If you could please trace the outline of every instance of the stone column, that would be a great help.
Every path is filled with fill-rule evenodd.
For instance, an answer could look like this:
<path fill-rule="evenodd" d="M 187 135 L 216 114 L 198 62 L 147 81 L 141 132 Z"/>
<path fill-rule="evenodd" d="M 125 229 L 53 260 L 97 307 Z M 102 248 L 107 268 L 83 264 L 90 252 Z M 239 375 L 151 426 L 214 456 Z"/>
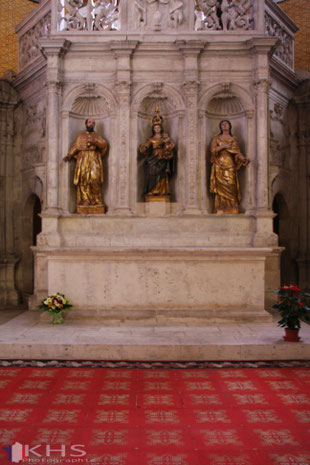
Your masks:
<path fill-rule="evenodd" d="M 119 106 L 119 134 L 117 134 L 118 144 L 118 190 L 116 200 L 116 212 L 126 214 L 130 214 L 130 190 L 131 192 L 130 161 L 129 145 L 130 143 L 130 83 L 126 82 L 118 82 L 116 86 L 116 90 Z"/>
<path fill-rule="evenodd" d="M 258 247 L 261 246 L 276 246 L 278 241 L 277 237 L 273 232 L 273 222 L 274 214 L 271 209 L 269 186 L 269 139 L 268 135 L 269 127 L 269 91 L 270 81 L 266 79 L 261 79 L 255 83 L 256 97 L 256 156 L 257 154 L 256 177 L 256 232 L 254 240 L 254 245 Z"/>
<path fill-rule="evenodd" d="M 47 213 L 58 213 L 59 204 L 58 203 L 58 191 L 59 185 L 58 168 L 60 148 L 59 145 L 59 101 L 61 89 L 61 82 L 57 81 L 49 81 L 47 84 L 47 157 L 48 155 L 46 170 L 47 168 Z"/>
<path fill-rule="evenodd" d="M 268 132 L 268 113 L 269 105 L 268 101 L 269 87 L 270 83 L 266 78 L 255 82 L 256 98 L 256 104 L 257 148 L 257 208 L 260 210 L 267 210 L 269 207 L 269 194 L 268 189 L 269 185 L 268 178 L 268 168 L 269 162 L 268 157 L 269 153 Z"/>
<path fill-rule="evenodd" d="M 200 194 L 201 202 L 200 207 L 203 214 L 208 214 L 209 206 L 209 196 L 208 198 L 209 181 L 207 178 L 207 165 L 206 161 L 207 151 L 207 146 L 206 123 L 206 114 L 205 110 L 199 110 L 198 114 L 199 120 L 199 130 L 198 146 L 199 160 L 199 170 L 200 190 Z"/>
<path fill-rule="evenodd" d="M 255 0 L 254 3 L 254 28 L 262 34 L 266 33 L 265 32 L 265 1 L 263 0 Z"/>
<path fill-rule="evenodd" d="M 59 132 L 59 126 L 61 119 L 59 106 L 62 84 L 62 77 L 63 57 L 69 48 L 70 44 L 67 40 L 57 39 L 43 39 L 41 42 L 43 52 L 47 59 L 47 149 L 47 202 L 45 214 L 53 215 L 57 215 L 59 210 L 59 194 L 58 196 L 59 182 L 58 169 L 60 149 Z"/>
<path fill-rule="evenodd" d="M 199 156 L 198 158 L 199 142 L 198 113 L 198 94 L 199 90 L 198 69 L 198 56 L 205 45 L 200 41 L 191 40 L 187 42 L 183 41 L 177 41 L 176 44 L 183 56 L 184 62 L 184 86 L 183 86 L 186 102 L 186 146 L 187 148 L 185 166 L 185 189 L 183 194 L 184 210 L 184 214 L 201 214 L 199 198 L 199 189 L 200 185 L 199 178 Z"/>
<path fill-rule="evenodd" d="M 112 42 L 110 45 L 111 50 L 113 51 L 117 60 L 117 82 L 115 88 L 118 99 L 119 109 L 118 122 L 119 132 L 117 138 L 114 142 L 118 144 L 118 161 L 117 165 L 118 169 L 117 191 L 111 197 L 111 203 L 110 212 L 120 214 L 131 215 L 132 213 L 130 208 L 132 191 L 131 187 L 132 183 L 130 165 L 130 113 L 131 91 L 131 56 L 138 42 L 133 41 L 127 41 L 125 42 Z"/>
<path fill-rule="evenodd" d="M 255 72 L 256 78 L 254 84 L 256 104 L 255 121 L 256 119 L 256 159 L 257 163 L 256 170 L 256 230 L 253 242 L 254 246 L 258 247 L 271 246 L 277 245 L 277 237 L 273 232 L 273 219 L 274 215 L 271 209 L 269 190 L 269 88 L 270 84 L 269 77 L 269 53 L 277 41 L 275 37 L 257 37 L 246 42 L 247 46 L 254 56 L 255 64 Z"/>
<path fill-rule="evenodd" d="M 250 110 L 246 112 L 247 124 L 247 133 L 246 156 L 250 159 L 250 163 L 246 171 L 246 213 L 249 214 L 253 213 L 255 208 L 255 204 L 256 192 L 257 188 L 256 184 L 257 160 L 255 156 L 255 139 L 254 116 L 254 111 Z"/>
<path fill-rule="evenodd" d="M 16 202 L 19 197 L 18 185 L 19 181 L 19 171 L 17 168 L 17 156 L 14 141 L 15 129 L 15 110 L 19 101 L 19 96 L 9 82 L 4 80 L 0 80 L 0 137 L 1 141 L 0 146 L 0 304 L 11 305 L 15 305 L 19 303 L 19 294 L 16 288 L 15 281 L 15 267 L 19 260 L 16 254 L 15 233 L 18 214 L 16 206 Z"/>

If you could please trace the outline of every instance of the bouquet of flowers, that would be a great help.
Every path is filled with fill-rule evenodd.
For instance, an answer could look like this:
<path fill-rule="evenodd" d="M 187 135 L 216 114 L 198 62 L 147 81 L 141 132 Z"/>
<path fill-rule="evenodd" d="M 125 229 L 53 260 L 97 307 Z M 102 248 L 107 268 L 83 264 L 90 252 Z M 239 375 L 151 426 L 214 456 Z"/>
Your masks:
<path fill-rule="evenodd" d="M 278 302 L 272 308 L 279 311 L 281 317 L 278 322 L 278 326 L 291 330 L 300 329 L 300 321 L 310 322 L 310 308 L 307 307 L 304 302 L 305 298 L 309 297 L 310 295 L 304 292 L 299 288 L 295 284 L 290 286 L 282 286 L 279 290 L 275 291 L 278 295 Z"/>
<path fill-rule="evenodd" d="M 64 312 L 69 311 L 72 306 L 68 299 L 66 299 L 64 295 L 59 293 L 57 293 L 50 296 L 43 300 L 39 307 L 41 310 L 47 311 L 53 315 L 51 323 L 56 324 L 63 323 L 64 319 L 63 316 Z"/>

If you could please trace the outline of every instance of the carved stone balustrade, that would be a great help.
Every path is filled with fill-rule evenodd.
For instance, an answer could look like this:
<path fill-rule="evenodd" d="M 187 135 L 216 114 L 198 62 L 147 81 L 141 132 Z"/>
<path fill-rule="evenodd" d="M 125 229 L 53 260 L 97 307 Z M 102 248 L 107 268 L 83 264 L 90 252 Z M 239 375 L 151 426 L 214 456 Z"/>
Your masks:
<path fill-rule="evenodd" d="M 292 70 L 294 69 L 294 34 L 297 32 L 298 28 L 295 24 L 283 11 L 280 7 L 271 0 L 265 0 L 265 34 L 272 37 L 276 37 L 280 40 L 273 55 L 273 59 L 285 65 Z"/>
<path fill-rule="evenodd" d="M 225 32 L 238 31 L 263 31 L 263 24 L 264 2 L 257 0 L 215 0 L 133 0 L 129 3 L 122 0 L 56 0 L 52 2 L 53 16 L 53 30 L 61 31 L 137 32 L 144 33 L 167 31 L 178 33 L 176 31 L 199 32 L 220 31 Z"/>
<path fill-rule="evenodd" d="M 68 30 L 107 31 L 120 30 L 120 21 L 118 4 L 120 0 L 90 0 L 86 2 L 82 0 L 57 0 L 57 30 Z"/>
<path fill-rule="evenodd" d="M 195 11 L 195 31 L 206 30 L 220 30 L 225 31 L 246 30 L 255 29 L 255 10 L 257 2 L 254 0 L 222 0 L 222 2 L 218 2 L 218 0 L 196 0 Z"/>
<path fill-rule="evenodd" d="M 19 71 L 20 71 L 32 64 L 39 58 L 43 58 L 40 51 L 39 38 L 50 36 L 51 24 L 51 5 L 50 0 L 41 0 L 40 5 L 29 15 L 26 18 L 16 29 L 19 37 Z"/>

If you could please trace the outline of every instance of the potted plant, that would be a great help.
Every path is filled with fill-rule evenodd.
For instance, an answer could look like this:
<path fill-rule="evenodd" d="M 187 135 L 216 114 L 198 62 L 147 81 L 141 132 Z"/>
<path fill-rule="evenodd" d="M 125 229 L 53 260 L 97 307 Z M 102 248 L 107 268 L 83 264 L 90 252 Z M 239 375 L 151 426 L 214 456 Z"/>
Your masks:
<path fill-rule="evenodd" d="M 272 308 L 279 311 L 281 318 L 278 322 L 278 326 L 285 328 L 286 335 L 284 336 L 284 340 L 288 342 L 298 342 L 300 339 L 298 335 L 301 326 L 300 321 L 310 322 L 310 309 L 306 306 L 304 301 L 306 297 L 310 297 L 310 294 L 305 293 L 295 285 L 288 286 L 282 286 L 279 290 L 273 291 L 278 294 L 278 301 Z"/>
<path fill-rule="evenodd" d="M 62 324 L 64 321 L 64 313 L 69 310 L 73 305 L 67 300 L 63 294 L 57 293 L 50 296 L 43 300 L 39 307 L 39 308 L 52 314 L 51 324 Z"/>

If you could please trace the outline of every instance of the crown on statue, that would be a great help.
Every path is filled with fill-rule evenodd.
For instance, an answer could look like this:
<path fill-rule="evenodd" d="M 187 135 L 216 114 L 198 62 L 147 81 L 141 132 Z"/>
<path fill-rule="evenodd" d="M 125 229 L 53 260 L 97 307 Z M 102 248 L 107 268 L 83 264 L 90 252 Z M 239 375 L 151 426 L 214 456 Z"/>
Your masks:
<path fill-rule="evenodd" d="M 156 105 L 155 112 L 155 113 L 152 119 L 152 126 L 158 125 L 162 125 L 163 123 L 163 119 L 160 115 L 160 113 L 158 105 Z"/>

